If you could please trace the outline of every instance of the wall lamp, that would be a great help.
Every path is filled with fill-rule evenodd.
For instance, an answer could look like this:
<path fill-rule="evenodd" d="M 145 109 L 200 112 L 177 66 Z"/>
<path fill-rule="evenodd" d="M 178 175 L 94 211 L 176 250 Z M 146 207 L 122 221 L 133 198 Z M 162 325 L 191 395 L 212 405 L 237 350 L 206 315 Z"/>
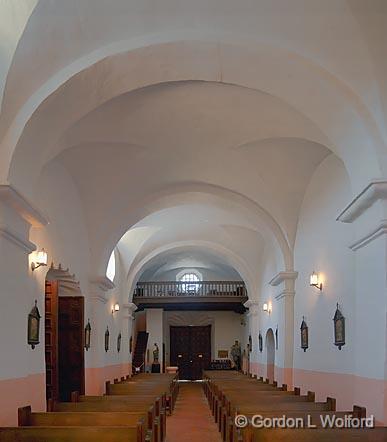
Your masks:
<path fill-rule="evenodd" d="M 43 247 L 42 249 L 36 252 L 35 251 L 34 258 L 35 258 L 31 263 L 31 270 L 33 271 L 38 268 L 42 266 L 47 266 L 48 258 L 47 252 L 46 252 Z"/>
<path fill-rule="evenodd" d="M 269 314 L 270 315 L 272 311 L 272 305 L 266 302 L 264 303 L 263 304 L 263 311 Z"/>
<path fill-rule="evenodd" d="M 313 271 L 310 277 L 310 286 L 312 286 L 320 290 L 321 291 L 323 287 L 323 285 L 321 281 L 320 283 L 319 277 L 320 276 Z"/>
<path fill-rule="evenodd" d="M 113 314 L 119 311 L 120 310 L 120 306 L 119 303 L 115 303 L 112 309 L 112 314 Z"/>

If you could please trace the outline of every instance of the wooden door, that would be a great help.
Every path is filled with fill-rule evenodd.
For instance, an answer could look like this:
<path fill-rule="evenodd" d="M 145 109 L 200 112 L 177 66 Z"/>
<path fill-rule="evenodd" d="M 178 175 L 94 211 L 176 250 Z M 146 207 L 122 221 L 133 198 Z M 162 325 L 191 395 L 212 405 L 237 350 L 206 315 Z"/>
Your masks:
<path fill-rule="evenodd" d="M 59 383 L 59 397 L 60 401 L 70 401 L 71 391 L 78 391 L 84 395 L 84 348 L 83 344 L 84 322 L 84 297 L 59 297 L 58 332 L 59 375 L 58 379 Z"/>
<path fill-rule="evenodd" d="M 46 375 L 46 399 L 58 400 L 58 281 L 46 281 L 45 286 L 45 353 Z"/>
<path fill-rule="evenodd" d="M 170 326 L 170 354 L 171 366 L 179 366 L 179 379 L 191 379 L 190 360 L 191 360 L 190 349 L 190 327 L 180 326 Z"/>
<path fill-rule="evenodd" d="M 179 367 L 179 375 L 180 379 L 185 379 L 194 380 L 202 378 L 202 371 L 209 367 L 211 359 L 211 326 L 200 326 L 196 327 L 190 326 L 171 326 L 170 331 L 170 345 L 171 365 Z"/>
<path fill-rule="evenodd" d="M 191 368 L 192 372 L 191 379 L 202 379 L 202 374 L 203 370 L 208 369 L 211 361 L 211 326 L 204 326 L 200 327 L 190 327 L 191 335 L 190 349 L 191 353 Z"/>

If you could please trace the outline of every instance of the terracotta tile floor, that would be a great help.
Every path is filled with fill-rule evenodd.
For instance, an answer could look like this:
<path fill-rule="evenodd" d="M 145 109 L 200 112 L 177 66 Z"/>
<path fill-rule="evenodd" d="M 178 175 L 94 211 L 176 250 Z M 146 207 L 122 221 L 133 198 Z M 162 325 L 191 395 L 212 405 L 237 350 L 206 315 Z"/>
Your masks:
<path fill-rule="evenodd" d="M 221 442 L 221 437 L 210 411 L 208 404 L 204 395 L 201 383 L 188 382 L 180 384 L 180 389 L 173 416 L 167 417 L 167 433 L 166 442 Z"/>

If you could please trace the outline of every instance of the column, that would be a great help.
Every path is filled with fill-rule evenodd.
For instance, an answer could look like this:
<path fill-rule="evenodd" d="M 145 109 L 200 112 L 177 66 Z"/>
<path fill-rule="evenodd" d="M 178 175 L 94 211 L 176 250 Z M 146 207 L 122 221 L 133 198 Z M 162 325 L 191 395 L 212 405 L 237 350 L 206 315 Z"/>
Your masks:
<path fill-rule="evenodd" d="M 353 357 L 354 403 L 367 407 L 367 412 L 374 414 L 377 422 L 387 425 L 387 291 L 386 275 L 387 255 L 387 181 L 375 180 L 368 185 L 360 194 L 356 196 L 336 219 L 341 222 L 353 225 L 356 237 L 349 247 L 355 255 L 355 291 L 353 295 L 355 304 L 355 314 L 354 318 L 346 317 L 346 322 L 351 321 L 355 326 L 355 336 L 346 335 L 346 340 L 350 340 L 355 349 Z"/>
<path fill-rule="evenodd" d="M 295 283 L 298 273 L 291 271 L 286 272 L 280 272 L 270 281 L 270 285 L 276 288 L 275 298 L 277 302 L 275 307 L 278 311 L 278 327 L 276 347 L 276 379 L 279 384 L 283 383 L 287 384 L 289 389 L 293 386 L 293 357 L 294 335 L 294 307 Z"/>

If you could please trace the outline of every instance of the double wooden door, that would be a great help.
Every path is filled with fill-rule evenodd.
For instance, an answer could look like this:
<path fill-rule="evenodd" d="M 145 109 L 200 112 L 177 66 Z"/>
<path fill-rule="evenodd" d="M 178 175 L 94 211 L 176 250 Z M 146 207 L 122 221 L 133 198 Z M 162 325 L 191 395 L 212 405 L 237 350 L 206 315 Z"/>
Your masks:
<path fill-rule="evenodd" d="M 179 375 L 180 379 L 196 380 L 202 378 L 202 372 L 209 367 L 211 360 L 211 325 L 207 326 L 170 326 L 170 354 L 171 366 L 179 366 Z"/>

